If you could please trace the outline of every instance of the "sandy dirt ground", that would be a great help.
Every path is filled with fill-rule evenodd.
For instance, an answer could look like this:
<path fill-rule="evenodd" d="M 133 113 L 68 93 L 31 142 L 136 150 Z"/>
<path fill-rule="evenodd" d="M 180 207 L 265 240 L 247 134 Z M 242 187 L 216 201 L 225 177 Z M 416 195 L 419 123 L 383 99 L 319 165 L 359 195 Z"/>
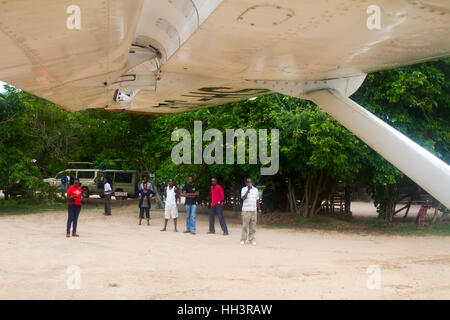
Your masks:
<path fill-rule="evenodd" d="M 152 211 L 151 227 L 137 225 L 137 206 L 133 203 L 120 207 L 113 207 L 113 216 L 104 216 L 100 207 L 81 210 L 79 224 L 80 238 L 65 238 L 66 211 L 58 211 L 26 215 L 9 215 L 0 217 L 0 299 L 425 299 L 450 299 L 450 241 L 445 237 L 427 236 L 423 237 L 359 234 L 259 227 L 257 233 L 258 246 L 239 246 L 240 233 L 239 218 L 227 217 L 231 235 L 226 237 L 220 232 L 214 235 L 207 235 L 207 215 L 198 215 L 198 235 L 183 234 L 185 214 L 180 212 L 179 233 L 173 233 L 171 221 L 169 232 L 160 232 L 163 220 L 161 211 Z M 72 275 L 67 273 L 69 266 L 78 266 L 80 271 L 80 289 L 69 289 L 66 282 Z M 380 289 L 375 288 L 379 278 Z M 215 230 L 220 231 L 218 221 Z"/>

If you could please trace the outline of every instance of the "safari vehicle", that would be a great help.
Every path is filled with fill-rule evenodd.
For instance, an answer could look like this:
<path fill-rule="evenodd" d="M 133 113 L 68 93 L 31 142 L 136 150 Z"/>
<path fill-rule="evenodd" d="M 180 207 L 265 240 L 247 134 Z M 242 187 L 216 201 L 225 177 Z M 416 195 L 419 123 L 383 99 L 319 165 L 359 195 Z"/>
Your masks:
<path fill-rule="evenodd" d="M 69 177 L 73 175 L 80 180 L 82 191 L 82 198 L 89 198 L 90 195 L 95 194 L 101 194 L 104 188 L 99 188 L 100 176 L 101 169 L 67 169 L 60 172 L 53 178 L 48 178 L 43 180 L 50 185 L 55 186 L 61 186 L 62 183 L 61 180 L 64 176 Z"/>
<path fill-rule="evenodd" d="M 106 169 L 101 172 L 98 187 L 103 189 L 103 177 L 107 176 L 106 177 L 111 186 L 112 192 L 126 192 L 128 197 L 135 198 L 138 190 L 138 185 L 140 177 L 137 170 L 122 170 Z M 100 193 L 101 197 L 103 195 Z"/>
<path fill-rule="evenodd" d="M 14 198 L 20 196 L 21 196 L 25 193 L 24 186 L 21 184 L 19 183 L 15 183 L 12 185 L 7 189 L 0 186 L 0 190 L 2 190 L 5 199 Z"/>

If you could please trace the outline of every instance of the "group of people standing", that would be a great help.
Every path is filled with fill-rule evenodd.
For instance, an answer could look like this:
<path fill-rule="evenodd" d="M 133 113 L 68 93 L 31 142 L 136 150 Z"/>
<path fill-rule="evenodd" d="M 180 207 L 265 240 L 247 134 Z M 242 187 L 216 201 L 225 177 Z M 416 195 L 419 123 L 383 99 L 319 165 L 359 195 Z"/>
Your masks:
<path fill-rule="evenodd" d="M 258 189 L 253 186 L 253 182 L 251 178 L 247 178 L 245 187 L 241 189 L 242 209 L 242 230 L 240 244 L 244 245 L 248 239 L 251 244 L 256 245 L 255 237 L 257 217 L 261 212 Z M 222 187 L 218 184 L 216 178 L 211 178 L 210 195 L 211 207 L 209 213 L 209 229 L 208 234 L 215 234 L 215 218 L 218 217 L 221 228 L 225 236 L 229 235 L 227 226 L 223 211 L 224 192 Z M 186 229 L 184 233 L 196 234 L 196 225 L 197 199 L 199 195 L 199 188 L 194 182 L 191 175 L 182 190 L 182 194 L 185 198 L 186 220 Z M 76 233 L 78 217 L 81 207 L 81 187 L 78 179 L 75 179 L 73 185 L 67 190 L 68 206 L 67 237 L 70 237 L 70 229 L 72 224 L 72 236 L 76 237 L 80 236 Z M 165 206 L 164 207 L 164 225 L 161 231 L 167 231 L 167 226 L 170 219 L 173 219 L 174 231 L 178 232 L 177 226 L 178 216 L 177 200 L 181 197 L 178 189 L 174 184 L 173 179 L 169 179 L 168 184 L 164 189 Z M 138 191 L 139 221 L 138 225 L 142 225 L 142 220 L 145 218 L 149 227 L 150 223 L 150 218 L 151 198 L 156 195 L 151 184 L 145 176 L 143 181 L 140 185 Z M 112 189 L 105 177 L 104 182 L 105 210 L 105 215 L 111 215 L 111 208 L 110 204 Z"/>
<path fill-rule="evenodd" d="M 248 239 L 251 244 L 256 245 L 255 234 L 258 213 L 261 213 L 260 200 L 258 189 L 253 186 L 253 182 L 251 178 L 247 178 L 245 187 L 241 189 L 241 198 L 243 202 L 242 209 L 242 228 L 240 244 L 244 245 Z M 209 229 L 208 234 L 215 234 L 215 220 L 217 215 L 224 236 L 229 235 L 228 229 L 223 212 L 223 202 L 225 197 L 223 189 L 217 182 L 216 178 L 211 178 L 210 195 L 211 207 L 209 213 Z M 182 193 L 185 198 L 186 220 L 186 229 L 184 233 L 196 234 L 196 222 L 197 200 L 199 193 L 199 188 L 193 181 L 193 177 L 189 176 L 187 184 L 182 188 Z M 174 231 L 177 232 L 177 223 L 178 217 L 177 200 L 180 197 L 178 189 L 173 185 L 173 179 L 169 179 L 168 185 L 164 190 L 165 204 L 164 219 L 164 226 L 160 231 L 167 231 L 167 226 L 169 219 L 173 218 L 174 224 Z"/>
<path fill-rule="evenodd" d="M 223 203 L 224 195 L 223 188 L 218 184 L 216 179 L 212 177 L 210 194 L 211 200 L 211 207 L 209 215 L 209 230 L 208 234 L 215 234 L 215 216 L 217 215 L 224 235 L 229 235 L 225 219 L 223 213 Z M 182 188 L 182 193 L 185 198 L 186 220 L 186 229 L 184 233 L 196 234 L 196 223 L 197 201 L 199 194 L 199 187 L 193 182 L 193 178 L 191 175 L 188 179 L 188 183 Z M 164 214 L 165 216 L 164 227 L 160 231 L 167 231 L 167 226 L 169 219 L 173 218 L 174 226 L 174 231 L 177 232 L 177 226 L 178 214 L 177 201 L 180 197 L 178 189 L 173 184 L 173 179 L 169 179 L 168 186 L 164 188 L 165 206 Z"/>

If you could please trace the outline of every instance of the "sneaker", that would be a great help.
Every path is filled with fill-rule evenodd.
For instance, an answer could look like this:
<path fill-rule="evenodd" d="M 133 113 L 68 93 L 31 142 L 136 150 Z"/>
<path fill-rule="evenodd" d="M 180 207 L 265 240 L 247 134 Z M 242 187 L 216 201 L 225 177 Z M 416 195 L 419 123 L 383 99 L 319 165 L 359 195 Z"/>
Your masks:
<path fill-rule="evenodd" d="M 70 234 L 66 234 L 66 238 L 70 238 Z"/>
<path fill-rule="evenodd" d="M 176 229 L 174 229 L 174 232 L 178 232 L 178 230 Z"/>
<path fill-rule="evenodd" d="M 189 232 L 191 231 L 188 230 L 184 231 L 184 233 L 191 233 Z"/>
<path fill-rule="evenodd" d="M 209 231 L 209 232 L 206 233 L 208 234 L 215 234 L 215 232 L 213 232 Z"/>
<path fill-rule="evenodd" d="M 240 245 L 245 245 L 245 241 L 243 240 L 241 240 L 240 243 Z"/>
<path fill-rule="evenodd" d="M 254 240 L 251 240 L 251 244 L 255 246 L 256 244 L 256 240 L 252 239 Z"/>
<path fill-rule="evenodd" d="M 230 234 L 228 232 L 223 234 L 224 236 L 228 236 Z"/>
<path fill-rule="evenodd" d="M 192 235 L 195 235 L 197 233 L 195 232 L 191 232 Z"/>
<path fill-rule="evenodd" d="M 166 231 L 166 228 L 164 228 L 159 231 L 163 231 L 162 232 Z"/>
<path fill-rule="evenodd" d="M 79 237 L 79 235 L 77 234 L 72 234 L 72 237 Z"/>

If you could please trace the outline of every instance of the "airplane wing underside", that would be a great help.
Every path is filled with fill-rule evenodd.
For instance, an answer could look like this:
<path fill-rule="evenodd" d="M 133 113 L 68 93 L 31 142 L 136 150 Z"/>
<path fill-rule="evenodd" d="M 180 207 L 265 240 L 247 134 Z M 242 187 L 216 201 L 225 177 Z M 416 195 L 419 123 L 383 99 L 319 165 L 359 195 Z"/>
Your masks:
<path fill-rule="evenodd" d="M 368 72 L 421 62 L 450 55 L 450 0 L 378 0 L 380 28 L 369 26 L 377 16 L 376 10 L 365 0 L 279 0 L 270 2 L 265 0 L 76 0 L 5 0 L 0 2 L 0 79 L 17 87 L 49 100 L 69 110 L 99 108 L 113 111 L 138 112 L 160 114 L 180 112 L 258 96 L 273 91 L 299 96 L 311 89 L 331 88 L 339 90 L 348 96 L 357 89 Z"/>

